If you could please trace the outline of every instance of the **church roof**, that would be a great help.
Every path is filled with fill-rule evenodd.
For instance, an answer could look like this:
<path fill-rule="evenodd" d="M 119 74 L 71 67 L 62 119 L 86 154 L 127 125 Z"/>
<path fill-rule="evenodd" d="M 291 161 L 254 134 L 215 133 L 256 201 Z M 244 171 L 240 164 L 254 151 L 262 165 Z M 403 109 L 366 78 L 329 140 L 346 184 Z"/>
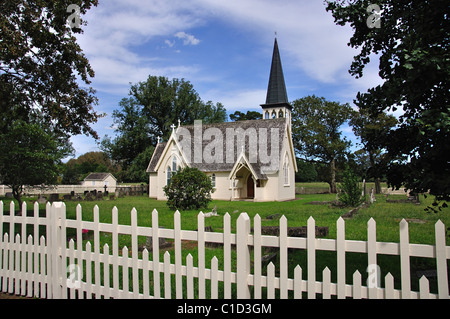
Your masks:
<path fill-rule="evenodd" d="M 203 138 L 197 140 L 194 125 L 181 126 L 181 128 L 187 129 L 191 137 L 189 166 L 198 168 L 201 171 L 208 172 L 231 171 L 242 151 L 238 149 L 236 133 L 238 129 L 249 132 L 254 128 L 258 135 L 258 143 L 260 143 L 261 136 L 259 129 L 267 129 L 266 141 L 267 148 L 266 152 L 268 157 L 273 157 L 271 150 L 276 148 L 272 143 L 272 138 L 271 133 L 275 131 L 278 135 L 277 141 L 278 155 L 277 160 L 280 160 L 283 143 L 287 127 L 287 123 L 285 118 L 265 120 L 254 120 L 231 122 L 208 124 L 203 124 L 201 136 L 205 137 L 205 131 L 210 128 L 218 129 L 222 135 L 222 139 L 220 147 L 223 155 L 223 160 L 219 163 L 208 163 L 203 156 L 200 163 L 194 162 L 195 148 L 198 143 L 202 145 L 201 149 L 202 155 L 208 145 L 211 147 L 210 143 L 216 140 L 217 136 L 210 139 Z M 156 172 L 158 168 L 157 165 L 168 143 L 159 143 L 156 147 L 148 168 L 147 172 Z M 261 161 L 261 156 L 256 156 L 256 161 L 249 163 L 259 179 L 266 179 L 265 170 L 270 164 Z M 233 161 L 227 161 L 227 146 L 227 133 L 231 135 L 230 131 L 235 134 L 232 153 L 233 155 Z M 248 137 L 245 137 L 245 142 L 244 153 L 247 159 L 250 157 L 250 142 Z M 178 128 L 176 134 L 181 133 Z M 278 129 L 272 131 L 271 129 Z"/>
<path fill-rule="evenodd" d="M 268 87 L 266 98 L 266 103 L 261 105 L 263 108 L 277 106 L 281 105 L 286 107 L 291 108 L 288 100 L 284 77 L 281 61 L 280 55 L 276 38 L 275 38 L 273 54 Z"/>

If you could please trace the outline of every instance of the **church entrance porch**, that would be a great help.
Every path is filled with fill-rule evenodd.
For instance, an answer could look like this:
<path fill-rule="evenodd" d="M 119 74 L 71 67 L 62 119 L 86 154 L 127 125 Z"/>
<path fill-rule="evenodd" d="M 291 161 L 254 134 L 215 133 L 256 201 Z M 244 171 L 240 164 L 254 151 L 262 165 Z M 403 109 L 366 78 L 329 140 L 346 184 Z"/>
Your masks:
<path fill-rule="evenodd" d="M 231 177 L 231 184 L 232 196 L 231 200 L 255 200 L 255 190 L 256 184 L 253 176 L 249 168 L 245 165 L 241 165 L 235 172 Z"/>

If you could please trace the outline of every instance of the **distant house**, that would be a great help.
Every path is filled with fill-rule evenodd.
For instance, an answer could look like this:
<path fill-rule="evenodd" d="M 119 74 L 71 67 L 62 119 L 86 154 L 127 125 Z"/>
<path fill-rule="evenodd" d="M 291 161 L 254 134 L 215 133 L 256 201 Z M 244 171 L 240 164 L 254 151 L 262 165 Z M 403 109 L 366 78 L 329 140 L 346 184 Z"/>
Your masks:
<path fill-rule="evenodd" d="M 107 188 L 107 190 L 115 190 L 117 183 L 117 179 L 110 173 L 90 173 L 83 181 L 82 185 L 91 188 L 95 188 L 98 190 L 102 190 L 103 192 L 105 185 Z"/>

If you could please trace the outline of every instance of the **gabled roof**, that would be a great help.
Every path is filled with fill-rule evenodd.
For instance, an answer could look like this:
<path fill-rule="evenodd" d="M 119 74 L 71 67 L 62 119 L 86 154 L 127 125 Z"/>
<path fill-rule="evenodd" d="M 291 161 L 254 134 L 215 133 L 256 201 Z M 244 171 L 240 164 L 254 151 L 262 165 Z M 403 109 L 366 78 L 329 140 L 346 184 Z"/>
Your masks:
<path fill-rule="evenodd" d="M 110 173 L 91 173 L 83 180 L 86 181 L 103 181 L 110 176 L 116 180 L 116 178 Z"/>
<path fill-rule="evenodd" d="M 281 105 L 291 109 L 292 108 L 288 100 L 284 77 L 281 60 L 276 37 L 275 40 L 273 53 L 270 73 L 267 93 L 266 98 L 266 103 L 261 105 L 263 108 L 277 106 Z"/>
<path fill-rule="evenodd" d="M 160 142 L 162 143 L 158 143 L 154 151 L 151 159 L 147 169 L 147 172 L 152 172 L 156 171 L 156 166 L 164 150 L 167 143 L 165 142 Z"/>
<path fill-rule="evenodd" d="M 202 124 L 201 136 L 205 136 L 205 131 L 211 128 L 218 129 L 223 137 L 220 146 L 223 156 L 223 160 L 219 163 L 209 163 L 202 157 L 202 162 L 198 163 L 194 162 L 195 148 L 199 148 L 199 143 L 201 143 L 202 156 L 205 149 L 216 137 L 215 135 L 211 140 L 204 138 L 199 140 L 195 138 L 197 133 L 194 130 L 194 125 L 181 126 L 181 128 L 186 129 L 189 133 L 191 137 L 190 150 L 190 158 L 187 158 L 189 167 L 197 167 L 200 171 L 207 172 L 231 171 L 243 150 L 238 149 L 236 135 L 234 139 L 232 154 L 233 159 L 227 161 L 227 130 L 236 133 L 238 129 L 249 132 L 251 129 L 255 129 L 257 133 L 262 129 L 266 129 L 267 135 L 266 137 L 267 151 L 269 157 L 271 156 L 272 142 L 272 138 L 271 133 L 273 128 L 278 134 L 278 145 L 273 145 L 273 148 L 278 147 L 279 157 L 280 159 L 287 127 L 287 122 L 286 118 L 278 118 L 280 119 L 260 120 L 255 120 L 231 122 L 208 124 Z M 157 172 L 161 157 L 169 146 L 167 142 L 158 144 L 155 150 L 148 167 L 147 172 Z M 266 178 L 264 170 L 268 163 L 261 162 L 260 156 L 256 156 L 256 162 L 249 162 L 257 178 L 262 179 Z M 244 153 L 248 159 L 251 150 L 248 137 L 246 137 Z M 177 129 L 175 135 L 180 134 L 180 129 Z M 188 152 L 184 152 L 183 156 L 188 156 Z M 260 135 L 258 134 L 258 142 L 260 141 Z"/>

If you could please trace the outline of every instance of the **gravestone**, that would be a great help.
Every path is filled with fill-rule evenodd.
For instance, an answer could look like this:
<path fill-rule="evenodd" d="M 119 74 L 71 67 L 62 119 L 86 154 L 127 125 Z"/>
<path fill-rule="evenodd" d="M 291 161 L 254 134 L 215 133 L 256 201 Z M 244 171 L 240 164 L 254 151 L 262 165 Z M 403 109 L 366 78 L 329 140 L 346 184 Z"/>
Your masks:
<path fill-rule="evenodd" d="M 37 202 L 40 204 L 45 204 L 47 202 L 47 198 L 44 196 L 40 196 L 42 195 L 38 196 Z"/>
<path fill-rule="evenodd" d="M 59 194 L 57 193 L 54 193 L 50 194 L 50 196 L 49 201 L 52 202 L 59 201 Z"/>
<path fill-rule="evenodd" d="M 152 251 L 153 247 L 153 237 L 149 236 L 146 239 L 146 243 L 143 245 L 142 250 L 145 248 L 146 249 L 149 251 Z M 167 239 L 159 237 L 159 248 L 164 248 L 171 247 L 172 245 L 172 243 L 165 240 Z M 160 227 L 161 230 L 164 227 Z"/>

